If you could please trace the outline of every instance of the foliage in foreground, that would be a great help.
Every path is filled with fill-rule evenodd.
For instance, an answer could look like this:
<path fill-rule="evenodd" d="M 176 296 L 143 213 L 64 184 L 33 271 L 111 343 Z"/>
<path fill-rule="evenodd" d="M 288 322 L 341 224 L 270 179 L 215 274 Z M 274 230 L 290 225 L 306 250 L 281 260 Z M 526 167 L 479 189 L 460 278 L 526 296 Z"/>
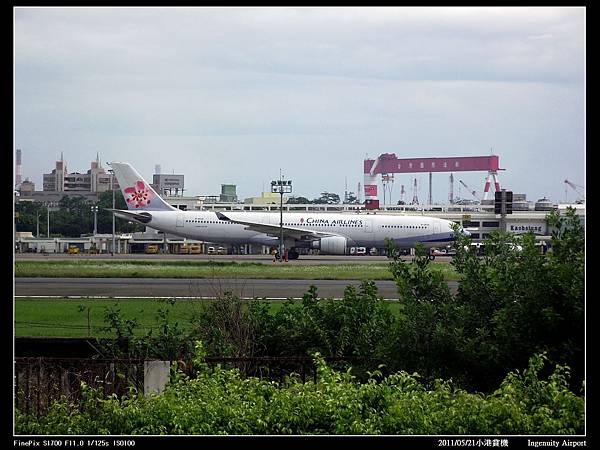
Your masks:
<path fill-rule="evenodd" d="M 473 249 L 469 238 L 458 233 L 452 264 L 460 276 L 458 292 L 453 294 L 441 276 L 433 270 L 424 248 L 418 248 L 411 265 L 399 258 L 397 249 L 390 247 L 389 252 L 392 259 L 390 267 L 397 285 L 403 307 L 403 313 L 398 321 L 395 352 L 388 354 L 395 360 L 388 363 L 410 372 L 417 371 L 426 379 L 452 378 L 466 388 L 489 391 L 497 385 L 508 371 L 526 365 L 529 357 L 536 353 L 546 352 L 550 360 L 571 367 L 573 376 L 572 390 L 580 386 L 584 376 L 585 324 L 585 242 L 583 228 L 574 210 L 569 209 L 563 217 L 554 211 L 547 218 L 552 234 L 552 251 L 546 255 L 541 253 L 532 234 L 517 236 L 502 232 L 493 232 L 485 242 L 485 253 L 481 258 Z"/>
<path fill-rule="evenodd" d="M 486 253 L 482 258 L 471 250 L 469 238 L 459 235 L 453 265 L 462 278 L 457 293 L 451 292 L 441 274 L 431 269 L 431 263 L 423 248 L 418 248 L 412 263 L 403 261 L 395 248 L 390 248 L 390 271 L 397 284 L 400 297 L 392 313 L 391 304 L 382 299 L 372 281 L 364 281 L 357 287 L 348 285 L 342 299 L 320 299 L 315 287 L 310 287 L 301 301 L 287 301 L 274 311 L 267 302 L 257 299 L 246 302 L 228 292 L 216 300 L 204 303 L 196 316 L 190 316 L 190 325 L 181 325 L 170 318 L 168 304 L 159 310 L 156 329 L 136 338 L 137 317 L 125 318 L 117 307 L 105 311 L 106 331 L 114 334 L 120 344 L 102 352 L 108 356 L 189 360 L 195 339 L 204 341 L 210 356 L 223 357 L 284 356 L 305 356 L 318 352 L 326 357 L 345 359 L 337 368 L 351 361 L 355 376 L 364 381 L 368 372 L 385 363 L 384 374 L 402 371 L 419 373 L 427 386 L 437 378 L 452 379 L 465 390 L 490 393 L 509 371 L 526 366 L 531 355 L 545 351 L 550 361 L 570 367 L 572 372 L 571 390 L 578 393 L 584 378 L 584 356 L 585 244 L 583 230 L 573 210 L 564 216 L 550 215 L 548 220 L 553 229 L 552 253 L 543 256 L 536 247 L 533 234 L 519 237 L 494 232 L 486 242 Z"/>
<path fill-rule="evenodd" d="M 584 400 L 570 392 L 568 386 L 569 368 L 558 366 L 546 380 L 538 378 L 546 359 L 544 354 L 531 357 L 527 370 L 509 373 L 496 391 L 489 395 L 473 394 L 456 387 L 451 381 L 437 380 L 432 388 L 425 388 L 416 373 L 400 372 L 384 377 L 376 370 L 365 383 L 357 383 L 349 372 L 338 372 L 329 367 L 317 353 L 318 382 L 301 383 L 297 378 L 291 377 L 281 384 L 255 378 L 242 378 L 237 370 L 209 370 L 203 363 L 203 347 L 198 345 L 199 355 L 195 360 L 198 377 L 191 379 L 179 372 L 173 372 L 172 381 L 163 394 L 146 396 L 135 394 L 129 397 L 104 399 L 99 390 L 84 389 L 84 400 L 77 406 L 64 401 L 55 403 L 47 415 L 39 418 L 16 412 L 16 434 L 145 434 L 256 434 L 408 434 L 581 434 L 584 428 Z"/>

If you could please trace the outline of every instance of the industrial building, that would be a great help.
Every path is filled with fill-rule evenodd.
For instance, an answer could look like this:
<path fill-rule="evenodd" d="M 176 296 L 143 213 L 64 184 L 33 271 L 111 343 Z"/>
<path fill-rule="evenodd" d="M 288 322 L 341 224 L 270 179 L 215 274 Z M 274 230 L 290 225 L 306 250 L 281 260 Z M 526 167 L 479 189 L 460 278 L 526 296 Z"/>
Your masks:
<path fill-rule="evenodd" d="M 176 197 L 183 196 L 184 190 L 184 174 L 167 174 L 155 173 L 153 176 L 153 182 L 151 185 L 153 188 L 159 195 L 164 196 Z"/>
<path fill-rule="evenodd" d="M 97 155 L 96 160 L 92 161 L 89 169 L 86 173 L 68 172 L 66 162 L 61 152 L 61 159 L 55 162 L 55 168 L 49 173 L 43 174 L 43 191 L 35 191 L 35 184 L 27 179 L 19 183 L 16 187 L 19 196 L 16 201 L 37 201 L 54 208 L 64 196 L 81 196 L 93 203 L 97 202 L 100 193 L 119 188 L 117 180 L 103 168 Z M 17 162 L 19 165 L 17 169 L 20 175 L 21 152 L 19 149 Z"/>
<path fill-rule="evenodd" d="M 108 174 L 101 165 L 98 155 L 95 161 L 91 161 L 91 168 L 85 173 L 74 172 L 69 174 L 66 163 L 61 152 L 61 159 L 56 162 L 55 168 L 51 173 L 43 174 L 43 191 L 48 192 L 91 192 L 96 193 L 110 191 L 114 185 L 118 189 L 118 185 L 112 174 Z"/>

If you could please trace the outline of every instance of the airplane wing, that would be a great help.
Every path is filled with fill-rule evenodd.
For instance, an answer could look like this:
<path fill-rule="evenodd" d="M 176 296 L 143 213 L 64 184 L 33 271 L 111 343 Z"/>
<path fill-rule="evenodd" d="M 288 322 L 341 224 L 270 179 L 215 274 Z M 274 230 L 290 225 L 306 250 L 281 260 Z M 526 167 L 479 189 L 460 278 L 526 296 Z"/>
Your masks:
<path fill-rule="evenodd" d="M 246 229 L 263 233 L 275 237 L 279 237 L 281 229 L 279 225 L 267 224 L 259 222 L 242 221 L 230 218 L 224 214 L 219 212 L 214 212 L 220 220 L 227 221 L 239 224 L 245 225 Z M 307 229 L 295 227 L 283 226 L 283 235 L 298 240 L 314 240 L 330 236 L 340 236 L 339 234 L 327 232 L 323 232 Z"/>
<path fill-rule="evenodd" d="M 127 220 L 134 220 L 138 221 L 142 223 L 149 223 L 152 218 L 152 216 L 149 212 L 145 212 L 141 211 L 140 212 L 125 210 L 121 210 L 115 209 L 107 208 L 105 209 L 112 212 L 118 217 L 123 218 Z"/>

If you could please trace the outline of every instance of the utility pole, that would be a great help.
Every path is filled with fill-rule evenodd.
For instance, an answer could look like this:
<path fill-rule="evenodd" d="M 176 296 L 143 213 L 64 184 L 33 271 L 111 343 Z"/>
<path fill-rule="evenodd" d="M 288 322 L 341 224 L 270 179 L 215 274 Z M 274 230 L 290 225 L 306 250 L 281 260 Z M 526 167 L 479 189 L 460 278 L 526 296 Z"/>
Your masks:
<path fill-rule="evenodd" d="M 284 245 L 283 240 L 283 211 L 282 207 L 283 201 L 283 181 L 281 172 L 281 168 L 280 171 L 279 189 L 280 197 L 280 229 L 279 252 L 279 259 L 281 263 L 283 260 L 283 249 Z"/>
<path fill-rule="evenodd" d="M 347 177 L 345 177 L 345 185 L 344 200 L 344 204 L 347 204 L 348 202 L 348 192 L 347 181 Z"/>
<path fill-rule="evenodd" d="M 50 228 L 49 213 L 50 203 L 48 203 L 47 206 L 47 237 L 50 238 Z"/>
<path fill-rule="evenodd" d="M 109 172 L 111 175 L 111 179 L 112 201 L 112 210 L 113 208 L 112 215 L 112 244 L 111 255 L 114 255 L 115 251 L 115 216 L 114 212 L 115 206 L 115 200 L 114 179 L 114 171 L 110 168 Z"/>
<path fill-rule="evenodd" d="M 429 172 L 429 196 L 428 201 L 429 205 L 431 205 L 433 204 L 432 197 L 432 172 Z"/>

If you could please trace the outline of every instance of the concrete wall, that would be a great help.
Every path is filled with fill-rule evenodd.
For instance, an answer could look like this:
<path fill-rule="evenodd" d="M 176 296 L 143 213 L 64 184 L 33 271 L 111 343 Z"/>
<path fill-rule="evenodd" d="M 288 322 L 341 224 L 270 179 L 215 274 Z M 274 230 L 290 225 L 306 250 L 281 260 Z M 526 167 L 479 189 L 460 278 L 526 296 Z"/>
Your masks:
<path fill-rule="evenodd" d="M 144 396 L 152 393 L 161 394 L 164 390 L 166 385 L 169 381 L 170 377 L 170 361 L 144 361 Z"/>

